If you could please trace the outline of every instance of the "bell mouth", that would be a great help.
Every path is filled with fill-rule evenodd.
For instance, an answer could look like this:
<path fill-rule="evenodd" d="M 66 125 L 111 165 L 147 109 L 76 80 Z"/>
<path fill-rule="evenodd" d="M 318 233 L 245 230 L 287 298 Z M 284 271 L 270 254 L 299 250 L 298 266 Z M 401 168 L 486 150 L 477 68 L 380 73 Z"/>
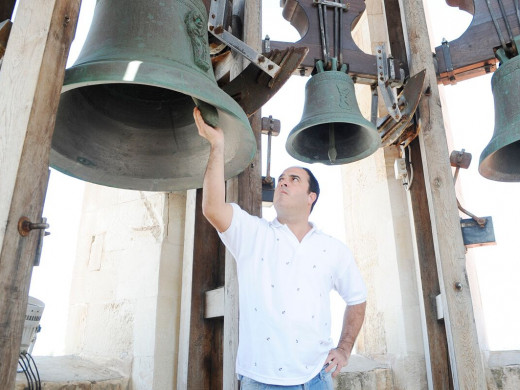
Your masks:
<path fill-rule="evenodd" d="M 520 140 L 499 148 L 500 140 L 496 138 L 493 143 L 487 146 L 481 154 L 479 166 L 479 173 L 484 177 L 491 180 L 506 182 L 520 182 Z"/>
<path fill-rule="evenodd" d="M 354 162 L 369 156 L 375 152 L 380 146 L 380 139 L 376 130 L 368 129 L 360 124 L 337 122 L 332 122 L 328 123 L 322 123 L 315 126 L 293 131 L 287 141 L 287 147 L 288 153 L 298 160 L 309 163 L 314 163 L 318 162 L 328 165 L 336 165 Z M 328 153 L 330 145 L 330 129 L 332 125 L 336 135 L 334 144 L 337 154 L 335 161 L 331 162 Z"/>
<path fill-rule="evenodd" d="M 153 191 L 165 191 L 182 190 L 201 187 L 209 152 L 209 143 L 199 135 L 193 119 L 194 97 L 215 107 L 218 114 L 219 124 L 228 140 L 225 153 L 225 175 L 227 179 L 241 173 L 252 159 L 256 151 L 256 142 L 246 116 L 238 104 L 216 85 L 209 82 L 199 75 L 189 83 L 191 73 L 159 69 L 162 73 L 157 76 L 157 70 L 149 65 L 144 66 L 143 76 L 137 75 L 133 81 L 121 80 L 123 72 L 115 70 L 112 62 L 112 74 L 97 77 L 108 65 L 103 63 L 72 68 L 64 86 L 58 111 L 50 158 L 51 166 L 68 175 L 97 184 L 120 188 Z M 169 81 L 163 85 L 156 85 L 161 78 Z M 148 77 L 154 78 L 155 83 L 146 83 Z"/>

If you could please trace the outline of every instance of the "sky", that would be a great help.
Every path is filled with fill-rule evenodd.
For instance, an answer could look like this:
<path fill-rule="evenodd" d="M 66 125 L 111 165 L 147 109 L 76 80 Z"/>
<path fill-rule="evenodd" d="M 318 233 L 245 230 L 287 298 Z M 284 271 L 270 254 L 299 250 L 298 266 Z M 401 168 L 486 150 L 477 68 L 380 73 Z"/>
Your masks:
<path fill-rule="evenodd" d="M 493 216 L 497 246 L 470 249 L 475 258 L 487 333 L 488 345 L 491 350 L 520 349 L 520 337 L 517 330 L 520 319 L 519 311 L 514 309 L 520 300 L 520 290 L 518 283 L 520 272 L 516 225 L 520 219 L 520 210 L 516 201 L 520 196 L 520 183 L 498 183 L 485 179 L 477 173 L 479 154 L 491 137 L 494 124 L 490 76 L 483 76 L 454 85 L 440 88 L 445 98 L 445 119 L 453 132 L 453 148 L 458 151 L 463 148 L 474 156 L 470 169 L 460 171 L 459 178 L 461 183 L 459 196 L 464 207 L 480 216 Z M 48 218 L 51 235 L 45 238 L 40 267 L 34 267 L 30 295 L 44 301 L 46 305 L 41 323 L 42 329 L 34 350 L 36 355 L 58 355 L 63 353 L 72 270 L 76 252 L 76 237 L 79 227 L 85 183 L 52 170 L 43 216 Z M 281 135 L 273 138 L 271 174 L 276 178 L 286 166 L 303 165 L 285 153 L 285 138 L 300 119 L 303 106 L 305 78 L 295 76 L 263 107 L 262 116 L 271 116 L 282 121 Z M 339 167 L 319 165 L 312 165 L 313 171 L 320 180 L 322 192 L 312 217 L 316 224 L 343 240 L 345 235 Z M 447 6 L 443 0 L 428 1 L 431 7 L 432 37 L 435 46 L 439 45 L 443 37 L 451 41 L 461 35 L 471 21 L 471 16 L 463 11 Z M 264 19 L 263 34 L 269 34 L 272 40 L 295 41 L 299 39 L 298 33 L 282 18 L 278 0 L 264 0 Z M 80 19 L 68 66 L 74 62 L 85 36 L 92 16 L 95 0 L 83 0 Z M 268 220 L 274 217 L 272 208 L 263 211 Z M 336 318 L 333 331 L 338 333 L 339 322 Z M 264 147 L 263 168 L 265 174 L 265 151 Z M 263 135 L 264 146 L 268 141 Z"/>

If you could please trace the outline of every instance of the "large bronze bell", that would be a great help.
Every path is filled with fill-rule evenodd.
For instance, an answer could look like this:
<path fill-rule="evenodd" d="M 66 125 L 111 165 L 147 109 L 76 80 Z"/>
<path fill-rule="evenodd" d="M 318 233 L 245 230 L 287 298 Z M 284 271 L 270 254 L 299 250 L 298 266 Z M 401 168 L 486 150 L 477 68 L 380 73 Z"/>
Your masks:
<path fill-rule="evenodd" d="M 329 165 L 343 164 L 353 162 L 364 158 L 375 152 L 381 146 L 381 139 L 374 124 L 364 118 L 359 109 L 356 98 L 354 84 L 349 75 L 344 71 L 322 71 L 320 66 L 317 66 L 318 72 L 306 83 L 304 108 L 301 120 L 297 126 L 290 132 L 286 142 L 287 152 L 296 159 L 308 163 L 318 162 Z"/>
<path fill-rule="evenodd" d="M 495 124 L 494 133 L 489 143 L 483 151 L 480 157 L 479 171 L 482 176 L 492 180 L 508 182 L 515 182 L 520 181 L 520 56 L 517 55 L 503 63 L 493 75 L 491 83 L 494 100 L 495 114 Z"/>
<path fill-rule="evenodd" d="M 50 159 L 53 167 L 69 175 L 91 182 L 114 187 L 140 190 L 167 191 L 201 187 L 209 150 L 209 143 L 199 136 L 192 115 L 194 100 L 204 108 L 203 114 L 207 122 L 221 127 L 226 135 L 225 178 L 237 175 L 249 164 L 256 150 L 256 143 L 248 119 L 238 104 L 218 87 L 211 66 L 207 34 L 207 10 L 201 0 L 168 0 L 156 1 L 98 0 L 88 37 L 77 61 L 66 73 L 56 123 Z"/>

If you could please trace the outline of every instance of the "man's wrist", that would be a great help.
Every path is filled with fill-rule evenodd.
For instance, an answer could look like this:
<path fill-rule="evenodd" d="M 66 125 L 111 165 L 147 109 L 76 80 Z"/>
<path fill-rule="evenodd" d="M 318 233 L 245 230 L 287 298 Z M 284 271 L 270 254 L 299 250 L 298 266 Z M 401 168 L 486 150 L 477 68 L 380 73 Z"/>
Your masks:
<path fill-rule="evenodd" d="M 337 345 L 336 349 L 339 349 L 346 353 L 348 357 L 350 355 L 353 347 L 353 344 L 346 342 L 341 342 Z"/>

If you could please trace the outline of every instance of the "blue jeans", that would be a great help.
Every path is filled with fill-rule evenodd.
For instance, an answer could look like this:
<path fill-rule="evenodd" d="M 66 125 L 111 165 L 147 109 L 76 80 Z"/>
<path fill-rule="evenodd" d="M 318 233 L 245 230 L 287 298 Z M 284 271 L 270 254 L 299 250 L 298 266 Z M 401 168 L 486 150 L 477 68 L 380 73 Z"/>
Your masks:
<path fill-rule="evenodd" d="M 239 378 L 241 382 L 240 390 L 245 390 L 333 390 L 333 384 L 332 380 L 331 373 L 326 373 L 324 367 L 319 374 L 313 378 L 309 381 L 303 384 L 286 386 L 278 385 L 265 384 L 255 381 L 252 379 L 240 375 Z"/>

